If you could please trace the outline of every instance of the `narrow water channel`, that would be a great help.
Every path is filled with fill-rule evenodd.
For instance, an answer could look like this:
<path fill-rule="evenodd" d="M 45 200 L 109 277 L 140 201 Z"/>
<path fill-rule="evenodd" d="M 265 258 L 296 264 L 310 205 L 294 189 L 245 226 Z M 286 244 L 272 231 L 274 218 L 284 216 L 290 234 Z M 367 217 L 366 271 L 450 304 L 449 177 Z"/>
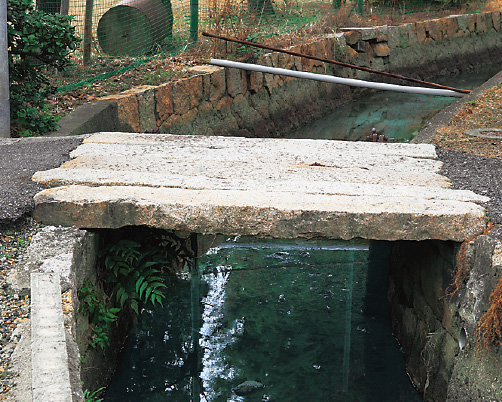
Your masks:
<path fill-rule="evenodd" d="M 400 142 L 408 142 L 415 137 L 423 126 L 438 112 L 459 98 L 413 94 L 387 91 L 379 91 L 340 107 L 307 126 L 302 127 L 288 134 L 286 138 L 329 139 L 358 141 L 364 141 L 374 127 L 379 133 L 383 134 Z M 462 89 L 474 89 L 500 71 L 500 66 L 486 66 L 485 68 L 477 71 L 446 77 L 441 77 L 430 81 Z"/>
<path fill-rule="evenodd" d="M 304 399 L 311 401 L 335 400 L 346 401 L 420 401 L 406 374 L 404 360 L 391 333 L 386 295 L 387 280 L 386 250 L 369 250 L 369 242 L 319 242 L 240 239 L 224 243 L 212 249 L 199 261 L 201 306 L 198 349 L 194 346 L 192 330 L 191 288 L 189 279 L 171 278 L 164 307 L 144 312 L 140 325 L 131 332 L 116 377 L 107 390 L 106 401 L 292 401 Z M 239 385 L 251 380 L 256 390 L 245 396 L 239 396 Z"/>
<path fill-rule="evenodd" d="M 387 249 L 384 243 L 327 242 L 273 241 L 240 239 L 219 245 L 199 260 L 200 286 L 183 277 L 173 277 L 169 280 L 164 307 L 144 312 L 138 327 L 131 331 L 116 374 L 106 392 L 105 401 L 315 401 L 421 401 L 406 375 L 403 357 L 391 332 L 387 295 Z M 323 119 L 289 134 L 287 138 L 306 138 L 364 140 L 373 127 L 399 141 L 409 141 L 432 116 L 456 99 L 387 92 L 378 92 L 332 112 Z M 474 88 L 495 74 L 499 68 L 488 68 L 483 71 L 436 81 L 461 88 Z M 255 390 L 246 395 L 237 395 L 243 383 Z M 200 314 L 191 301 L 200 300 Z"/>

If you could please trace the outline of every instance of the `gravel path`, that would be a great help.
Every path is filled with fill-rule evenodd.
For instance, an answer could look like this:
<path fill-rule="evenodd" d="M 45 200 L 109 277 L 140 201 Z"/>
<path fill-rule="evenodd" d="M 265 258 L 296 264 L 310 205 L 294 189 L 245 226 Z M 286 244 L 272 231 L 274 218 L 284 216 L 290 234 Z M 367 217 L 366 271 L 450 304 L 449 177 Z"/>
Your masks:
<path fill-rule="evenodd" d="M 443 163 L 441 174 L 447 177 L 451 180 L 453 188 L 470 190 L 478 194 L 490 197 L 490 201 L 483 205 L 488 211 L 489 220 L 497 224 L 502 224 L 502 159 L 476 155 L 463 152 L 441 149 L 437 150 L 439 158 Z"/>
<path fill-rule="evenodd" d="M 30 301 L 29 296 L 15 294 L 7 287 L 6 278 L 11 269 L 15 269 L 16 265 L 24 259 L 25 251 L 30 243 L 32 237 L 40 226 L 29 217 L 9 228 L 0 228 L 0 400 L 4 400 L 3 394 L 15 384 L 15 378 L 13 374 L 9 369 L 9 364 L 10 358 L 19 340 L 19 336 L 14 332 L 18 324 L 27 321 L 30 316 Z"/>
<path fill-rule="evenodd" d="M 0 224 L 8 224 L 31 212 L 33 208 L 33 196 L 43 188 L 31 180 L 32 175 L 37 171 L 45 170 L 57 167 L 69 159 L 69 153 L 83 141 L 81 136 L 58 138 L 37 137 L 22 139 L 0 139 Z"/>

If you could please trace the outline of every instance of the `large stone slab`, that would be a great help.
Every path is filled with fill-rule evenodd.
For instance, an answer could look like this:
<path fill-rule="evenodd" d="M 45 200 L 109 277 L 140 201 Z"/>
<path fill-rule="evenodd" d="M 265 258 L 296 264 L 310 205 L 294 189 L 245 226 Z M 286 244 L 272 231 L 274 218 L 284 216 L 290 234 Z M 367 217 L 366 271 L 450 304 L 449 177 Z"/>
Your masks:
<path fill-rule="evenodd" d="M 433 239 L 462 241 L 483 229 L 486 221 L 484 210 L 479 204 L 488 200 L 471 192 L 448 189 L 448 180 L 439 174 L 440 165 L 432 145 L 390 144 L 317 140 L 299 140 L 105 133 L 100 133 L 90 137 L 70 155 L 75 158 L 56 169 L 35 173 L 34 180 L 53 188 L 39 193 L 35 198 L 35 216 L 47 224 L 73 225 L 84 228 L 115 228 L 130 225 L 141 225 L 209 234 L 248 235 L 283 238 L 314 237 L 337 239 L 361 238 L 387 240 L 416 240 Z"/>

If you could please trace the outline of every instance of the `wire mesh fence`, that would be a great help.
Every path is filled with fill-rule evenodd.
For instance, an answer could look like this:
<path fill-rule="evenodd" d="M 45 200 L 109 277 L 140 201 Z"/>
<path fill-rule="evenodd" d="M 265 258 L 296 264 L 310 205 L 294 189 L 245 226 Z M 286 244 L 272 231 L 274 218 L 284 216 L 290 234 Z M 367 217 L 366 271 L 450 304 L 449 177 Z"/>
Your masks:
<path fill-rule="evenodd" d="M 150 59 L 176 54 L 186 49 L 197 37 L 200 31 L 205 31 L 248 39 L 285 33 L 301 26 L 313 23 L 334 6 L 333 0 L 135 0 L 36 0 L 37 8 L 47 12 L 73 15 L 72 23 L 82 41 L 72 56 L 72 64 L 62 72 L 50 71 L 49 75 L 56 86 L 66 89 L 103 76 L 115 74 L 134 67 Z M 356 5 L 360 0 L 353 0 Z"/>

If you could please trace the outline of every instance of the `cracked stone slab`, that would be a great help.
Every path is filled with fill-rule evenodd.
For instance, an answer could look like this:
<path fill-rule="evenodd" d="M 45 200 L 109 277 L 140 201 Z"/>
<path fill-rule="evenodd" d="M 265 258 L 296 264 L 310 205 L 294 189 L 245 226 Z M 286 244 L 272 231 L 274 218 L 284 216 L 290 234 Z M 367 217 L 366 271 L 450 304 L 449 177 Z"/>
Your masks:
<path fill-rule="evenodd" d="M 51 188 L 35 196 L 35 216 L 44 223 L 56 225 L 73 225 L 83 228 L 114 228 L 130 225 L 141 225 L 209 234 L 244 235 L 285 238 L 304 237 L 321 237 L 335 239 L 423 240 L 432 239 L 462 241 L 484 229 L 486 221 L 485 211 L 480 204 L 489 200 L 472 192 L 448 189 L 449 181 L 438 173 L 442 163 L 437 160 L 434 146 L 425 144 L 390 144 L 318 140 L 254 139 L 250 138 L 110 133 L 98 133 L 88 138 L 71 155 L 74 159 L 55 169 L 35 173 L 34 180 Z"/>

